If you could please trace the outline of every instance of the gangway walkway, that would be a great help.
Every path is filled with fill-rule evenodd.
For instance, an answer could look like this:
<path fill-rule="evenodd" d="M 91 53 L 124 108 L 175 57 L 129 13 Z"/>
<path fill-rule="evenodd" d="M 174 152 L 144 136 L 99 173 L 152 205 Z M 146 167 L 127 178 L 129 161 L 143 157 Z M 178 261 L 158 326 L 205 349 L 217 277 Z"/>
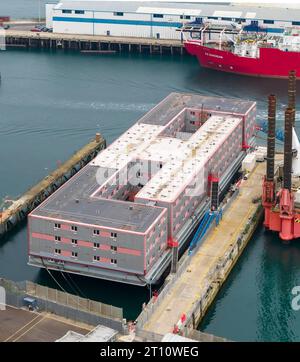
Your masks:
<path fill-rule="evenodd" d="M 205 214 L 195 234 L 194 235 L 192 240 L 190 244 L 188 254 L 191 255 L 196 246 L 199 244 L 212 224 L 215 219 L 216 225 L 218 225 L 222 214 L 222 211 L 212 211 L 208 210 Z"/>

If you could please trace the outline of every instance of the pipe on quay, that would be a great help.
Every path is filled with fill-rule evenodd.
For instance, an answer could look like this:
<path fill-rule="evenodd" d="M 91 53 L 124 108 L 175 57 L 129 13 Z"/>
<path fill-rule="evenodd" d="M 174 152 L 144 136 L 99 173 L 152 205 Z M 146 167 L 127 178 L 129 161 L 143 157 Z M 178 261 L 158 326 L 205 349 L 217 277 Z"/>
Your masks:
<path fill-rule="evenodd" d="M 97 132 L 95 139 L 90 142 L 78 151 L 67 161 L 20 197 L 18 200 L 14 201 L 10 207 L 3 211 L 0 210 L 0 238 L 27 217 L 28 214 L 40 204 L 63 184 L 87 164 L 102 150 L 106 148 L 106 140 Z"/>

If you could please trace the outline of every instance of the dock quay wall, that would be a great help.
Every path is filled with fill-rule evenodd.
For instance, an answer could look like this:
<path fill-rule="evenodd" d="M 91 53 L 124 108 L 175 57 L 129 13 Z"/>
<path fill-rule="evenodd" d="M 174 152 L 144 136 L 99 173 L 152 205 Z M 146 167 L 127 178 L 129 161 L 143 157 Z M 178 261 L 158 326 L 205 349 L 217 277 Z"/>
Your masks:
<path fill-rule="evenodd" d="M 84 53 L 137 53 L 169 55 L 185 55 L 187 54 L 181 41 L 177 40 L 171 40 L 147 38 L 126 37 L 103 36 L 70 34 L 50 33 L 25 31 L 17 30 L 7 30 L 5 33 L 5 44 L 8 49 L 12 47 L 16 48 L 53 49 L 75 50 Z"/>
<path fill-rule="evenodd" d="M 99 134 L 97 134 L 95 139 L 90 142 L 77 152 L 67 161 L 20 197 L 19 199 L 15 201 L 5 210 L 1 212 L 0 209 L 0 237 L 25 219 L 28 214 L 76 173 L 89 162 L 102 150 L 106 147 L 106 140 Z"/>
<path fill-rule="evenodd" d="M 262 221 L 263 215 L 263 209 L 259 203 L 255 212 L 250 216 L 249 221 L 245 224 L 245 228 L 232 245 L 232 246 L 224 255 L 224 256 L 216 266 L 212 268 L 209 274 L 209 279 L 206 287 L 198 302 L 190 312 L 187 317 L 184 327 L 182 329 L 182 335 L 190 336 L 200 323 L 224 283 L 250 240 L 258 225 Z"/>
<path fill-rule="evenodd" d="M 29 297 L 35 299 L 38 312 L 48 312 L 71 320 L 77 322 L 84 323 L 89 325 L 96 326 L 100 324 L 111 328 L 123 333 L 124 329 L 123 320 L 123 309 L 110 305 L 84 298 L 34 283 L 28 281 L 15 283 L 17 282 L 0 279 L 0 287 L 5 288 L 6 298 L 6 304 L 17 308 L 21 308 L 25 307 L 24 298 Z"/>

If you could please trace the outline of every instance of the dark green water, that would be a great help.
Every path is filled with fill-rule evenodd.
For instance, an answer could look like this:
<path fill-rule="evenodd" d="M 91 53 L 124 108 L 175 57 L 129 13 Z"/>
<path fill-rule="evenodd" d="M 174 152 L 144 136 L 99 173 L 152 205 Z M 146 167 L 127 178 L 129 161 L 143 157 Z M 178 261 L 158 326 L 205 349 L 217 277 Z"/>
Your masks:
<path fill-rule="evenodd" d="M 300 313 L 292 310 L 291 305 L 292 296 L 291 291 L 295 285 L 299 285 L 300 277 L 299 263 L 300 259 L 300 248 L 299 241 L 284 246 L 281 241 L 271 233 L 266 233 L 261 226 L 254 236 L 227 280 L 200 326 L 200 330 L 225 336 L 231 340 L 246 341 L 300 341 Z"/>
<path fill-rule="evenodd" d="M 286 104 L 286 81 L 266 80 L 229 75 L 201 69 L 193 58 L 181 58 L 119 55 L 95 56 L 59 52 L 15 51 L 0 52 L 0 70 L 2 74 L 0 93 L 0 196 L 16 197 L 56 167 L 57 161 L 66 159 L 99 131 L 111 142 L 161 99 L 173 91 L 196 92 L 211 95 L 241 97 L 257 101 L 259 117 L 266 117 L 266 96 L 272 92 L 278 95 L 280 108 Z M 300 283 L 300 250 L 296 243 L 286 247 L 277 239 L 259 229 L 202 324 L 201 329 L 235 340 L 300 340 L 300 313 L 292 312 L 290 305 L 292 287 Z M 46 272 L 27 266 L 27 244 L 26 229 L 24 226 L 0 242 L 0 276 L 15 280 L 27 279 L 54 286 L 53 282 Z M 148 294 L 146 289 L 80 277 L 72 277 L 86 296 L 124 307 L 127 318 L 135 318 Z M 56 272 L 55 275 L 67 290 L 71 290 L 61 277 Z"/>

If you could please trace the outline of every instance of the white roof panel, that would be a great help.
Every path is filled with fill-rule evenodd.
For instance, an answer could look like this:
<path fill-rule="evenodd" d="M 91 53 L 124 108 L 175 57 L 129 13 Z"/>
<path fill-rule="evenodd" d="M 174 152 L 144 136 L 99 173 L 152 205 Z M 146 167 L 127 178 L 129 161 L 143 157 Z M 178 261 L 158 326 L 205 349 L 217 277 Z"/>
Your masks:
<path fill-rule="evenodd" d="M 142 198 L 172 202 L 180 191 L 184 189 L 191 181 L 195 175 L 204 170 L 205 163 L 211 158 L 220 146 L 238 125 L 242 121 L 240 117 L 213 115 L 186 141 L 171 138 L 159 139 L 154 140 L 144 152 L 155 156 L 164 154 L 163 161 L 167 161 L 159 172 L 157 172 L 137 194 L 137 198 Z"/>
<path fill-rule="evenodd" d="M 246 19 L 256 18 L 256 12 L 247 12 L 245 16 Z"/>
<path fill-rule="evenodd" d="M 119 170 L 125 166 L 132 158 L 136 158 L 138 154 L 142 152 L 161 131 L 165 127 L 161 126 L 139 123 L 137 123 L 122 135 L 113 143 L 106 149 L 99 154 L 89 165 L 101 167 L 114 168 Z"/>
<path fill-rule="evenodd" d="M 182 15 L 199 16 L 201 13 L 201 9 L 196 9 L 176 8 L 162 8 L 156 7 L 158 8 L 150 7 L 139 7 L 136 12 L 138 13 L 157 14 L 163 14 L 178 15 Z"/>
<path fill-rule="evenodd" d="M 237 18 L 241 17 L 242 13 L 241 11 L 215 11 L 213 15 L 213 16 L 218 17 L 224 17 L 233 18 Z"/>

